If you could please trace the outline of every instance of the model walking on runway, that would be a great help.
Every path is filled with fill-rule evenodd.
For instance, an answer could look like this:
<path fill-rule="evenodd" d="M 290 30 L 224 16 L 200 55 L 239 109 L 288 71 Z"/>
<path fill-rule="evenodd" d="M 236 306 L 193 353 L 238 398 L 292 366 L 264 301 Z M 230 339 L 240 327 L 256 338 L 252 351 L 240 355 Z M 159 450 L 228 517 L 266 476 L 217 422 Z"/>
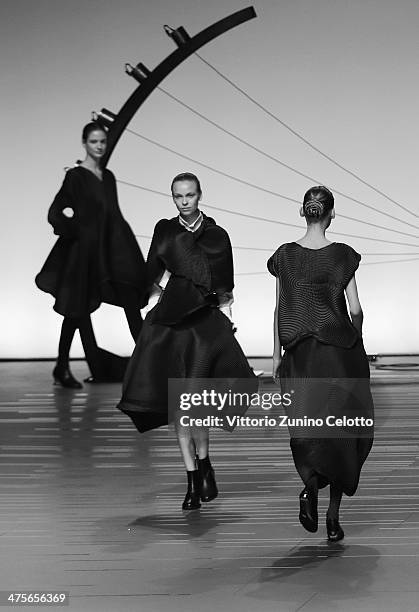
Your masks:
<path fill-rule="evenodd" d="M 289 409 L 288 416 L 317 418 L 332 425 L 323 429 L 317 438 L 314 429 L 290 429 L 292 454 L 296 468 L 304 484 L 299 500 L 300 508 L 299 520 L 308 531 L 315 532 L 318 527 L 318 489 L 330 485 L 330 498 L 326 521 L 328 541 L 339 541 L 345 536 L 339 521 L 339 510 L 343 493 L 350 496 L 356 492 L 362 466 L 370 451 L 373 440 L 373 406 L 369 383 L 369 366 L 362 339 L 362 327 L 363 315 L 358 296 L 355 275 L 361 257 L 348 245 L 327 240 L 325 233 L 335 215 L 333 194 L 326 187 L 318 186 L 307 190 L 300 213 L 307 221 L 307 233 L 298 241 L 281 245 L 268 261 L 268 269 L 276 278 L 276 303 L 274 327 L 273 377 L 280 380 L 282 392 L 294 390 L 294 405 Z M 339 428 L 335 426 L 336 418 L 348 417 L 350 424 L 358 416 L 357 427 L 343 426 Z M 285 350 L 281 358 L 281 347 Z M 349 306 L 348 314 L 345 295 Z"/>
<path fill-rule="evenodd" d="M 101 382 L 120 378 L 120 358 L 97 347 L 90 316 L 103 302 L 124 308 L 132 337 L 136 341 L 142 325 L 142 319 L 139 311 L 143 304 L 146 282 L 145 262 L 135 237 L 119 208 L 115 177 L 111 171 L 102 168 L 101 161 L 106 150 L 107 139 L 105 130 L 99 123 L 93 122 L 85 126 L 82 133 L 82 141 L 86 154 L 85 159 L 77 166 L 68 170 L 63 183 L 48 212 L 48 220 L 59 237 L 36 279 L 37 286 L 55 297 L 54 310 L 64 316 L 59 343 L 58 358 L 53 372 L 54 382 L 64 387 L 78 388 L 82 386 L 72 375 L 69 365 L 69 353 L 75 330 L 79 330 L 87 361 L 92 375 L 85 382 Z M 65 213 L 65 209 L 71 209 L 71 217 Z"/>
<path fill-rule="evenodd" d="M 227 232 L 199 210 L 198 206 L 202 194 L 199 180 L 194 174 L 184 173 L 173 178 L 171 188 L 172 198 L 180 214 L 175 218 L 159 220 L 155 228 L 147 261 L 150 291 L 149 310 L 125 376 L 122 399 L 118 407 L 131 418 L 139 431 L 143 432 L 168 423 L 168 379 L 246 378 L 253 390 L 257 390 L 257 381 L 234 335 L 231 313 L 233 282 L 233 265 L 231 245 Z M 174 419 L 180 449 L 187 472 L 188 487 L 182 508 L 188 510 L 199 508 L 201 501 L 207 502 L 217 497 L 218 491 L 209 456 L 209 428 L 203 427 L 181 426 L 176 415 Z"/>

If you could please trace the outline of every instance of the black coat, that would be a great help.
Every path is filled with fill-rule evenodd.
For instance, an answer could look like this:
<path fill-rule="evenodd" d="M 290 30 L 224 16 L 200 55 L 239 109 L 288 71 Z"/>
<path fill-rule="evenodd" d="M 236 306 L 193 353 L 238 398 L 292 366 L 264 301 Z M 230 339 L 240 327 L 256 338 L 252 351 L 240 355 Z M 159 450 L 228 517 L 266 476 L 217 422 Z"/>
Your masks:
<path fill-rule="evenodd" d="M 171 272 L 170 278 L 158 304 L 153 311 L 152 318 L 153 322 L 169 325 L 173 325 L 181 321 L 190 314 L 208 306 L 218 306 L 219 298 L 232 292 L 234 286 L 232 248 L 227 232 L 215 223 L 213 219 L 203 214 L 203 222 L 196 232 L 187 231 L 180 225 L 178 217 L 169 220 L 163 219 L 158 222 L 155 228 L 147 260 L 148 286 L 159 280 L 165 269 Z"/>
<path fill-rule="evenodd" d="M 133 232 L 121 213 L 118 202 L 115 178 L 111 171 L 104 169 L 102 181 L 91 171 L 80 165 L 67 171 L 63 184 L 48 212 L 48 220 L 59 237 L 35 281 L 40 289 L 51 294 L 56 298 L 54 309 L 63 316 L 78 317 L 94 312 L 103 302 L 122 307 L 129 304 L 144 305 L 146 285 L 146 269 L 144 259 Z M 74 216 L 69 218 L 62 211 L 67 207 L 74 209 Z"/>

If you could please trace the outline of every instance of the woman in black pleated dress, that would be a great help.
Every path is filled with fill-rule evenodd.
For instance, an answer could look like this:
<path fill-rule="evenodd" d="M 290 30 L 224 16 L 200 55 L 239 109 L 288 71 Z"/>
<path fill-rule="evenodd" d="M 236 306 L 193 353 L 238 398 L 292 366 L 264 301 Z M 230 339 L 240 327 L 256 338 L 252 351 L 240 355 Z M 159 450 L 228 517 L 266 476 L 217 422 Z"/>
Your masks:
<path fill-rule="evenodd" d="M 257 380 L 235 338 L 231 315 L 233 280 L 233 265 L 231 245 L 227 232 L 199 210 L 198 206 L 201 196 L 201 186 L 198 178 L 189 172 L 174 177 L 171 188 L 172 196 L 179 213 L 176 218 L 159 220 L 155 228 L 147 261 L 150 292 L 149 310 L 125 376 L 122 399 L 118 407 L 130 417 L 139 431 L 144 432 L 168 423 L 168 379 L 246 379 L 240 390 L 251 392 L 257 391 Z M 215 498 L 218 492 L 209 456 L 209 431 L 207 427 L 181 426 L 175 412 L 174 421 L 180 449 L 187 473 L 188 486 L 182 509 L 189 510 L 200 508 L 200 501 L 207 502 Z"/>
<path fill-rule="evenodd" d="M 135 237 L 119 208 L 115 177 L 111 171 L 102 168 L 101 161 L 106 151 L 107 137 L 105 130 L 99 123 L 92 122 L 83 127 L 82 142 L 87 155 L 80 164 L 67 171 L 63 183 L 48 212 L 48 220 L 59 237 L 35 281 L 39 288 L 55 297 L 54 310 L 64 317 L 61 329 L 57 362 L 53 372 L 54 382 L 64 387 L 78 388 L 82 386 L 72 375 L 69 365 L 69 352 L 76 329 L 79 330 L 86 357 L 92 375 L 86 382 L 121 380 L 126 364 L 126 360 L 101 349 L 96 344 L 90 316 L 103 302 L 124 308 L 132 336 L 135 342 L 143 324 L 140 309 L 143 305 L 146 286 L 146 272 L 144 259 Z M 64 209 L 71 209 L 73 215 L 67 216 Z"/>
<path fill-rule="evenodd" d="M 362 466 L 370 451 L 373 440 L 373 406 L 369 382 L 369 366 L 362 340 L 362 325 L 363 315 L 358 296 L 355 275 L 361 256 L 348 245 L 326 240 L 325 233 L 335 215 L 333 194 L 326 187 L 318 186 L 307 191 L 300 214 L 306 218 L 307 233 L 298 241 L 281 245 L 268 261 L 268 269 L 277 279 L 277 293 L 274 328 L 273 377 L 280 380 L 282 391 L 293 393 L 293 401 L 287 412 L 291 438 L 290 444 L 296 468 L 305 486 L 300 495 L 300 522 L 308 531 L 315 532 L 318 527 L 317 501 L 319 488 L 330 485 L 330 500 L 326 520 L 328 541 L 339 541 L 345 536 L 339 521 L 339 510 L 343 492 L 350 497 L 356 492 Z M 308 422 L 303 417 L 316 419 L 327 426 L 296 427 Z M 345 295 L 349 306 L 349 314 L 346 306 Z M 281 347 L 285 350 L 281 358 Z"/>

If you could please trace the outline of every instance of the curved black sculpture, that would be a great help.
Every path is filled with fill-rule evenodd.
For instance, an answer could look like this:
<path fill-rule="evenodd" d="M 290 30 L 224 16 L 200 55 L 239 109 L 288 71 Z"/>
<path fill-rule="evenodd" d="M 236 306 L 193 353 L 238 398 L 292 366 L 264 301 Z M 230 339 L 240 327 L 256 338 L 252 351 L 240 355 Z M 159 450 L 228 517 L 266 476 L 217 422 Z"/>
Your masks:
<path fill-rule="evenodd" d="M 107 128 L 107 150 L 102 160 L 103 168 L 106 166 L 119 140 L 128 124 L 144 102 L 170 72 L 196 51 L 210 41 L 231 29 L 257 16 L 252 6 L 232 14 L 208 27 L 193 37 L 190 37 L 183 27 L 175 29 L 165 26 L 165 31 L 174 41 L 178 45 L 178 49 L 173 52 L 152 71 L 139 62 L 135 68 L 128 64 L 126 71 L 140 83 L 117 114 L 104 108 L 98 113 L 94 113 L 96 119 Z M 112 371 L 112 381 L 122 381 L 129 358 L 123 358 L 101 349 L 109 367 Z"/>
<path fill-rule="evenodd" d="M 248 7 L 232 14 L 208 27 L 191 38 L 183 28 L 173 30 L 166 25 L 166 30 L 179 47 L 157 66 L 153 71 L 149 71 L 143 64 L 139 64 L 129 72 L 135 78 L 140 81 L 140 84 L 116 115 L 105 109 L 99 115 L 109 127 L 107 151 L 103 159 L 103 166 L 106 166 L 124 130 L 142 104 L 167 75 L 171 72 L 187 58 L 197 50 L 213 39 L 233 28 L 257 16 L 253 7 Z"/>

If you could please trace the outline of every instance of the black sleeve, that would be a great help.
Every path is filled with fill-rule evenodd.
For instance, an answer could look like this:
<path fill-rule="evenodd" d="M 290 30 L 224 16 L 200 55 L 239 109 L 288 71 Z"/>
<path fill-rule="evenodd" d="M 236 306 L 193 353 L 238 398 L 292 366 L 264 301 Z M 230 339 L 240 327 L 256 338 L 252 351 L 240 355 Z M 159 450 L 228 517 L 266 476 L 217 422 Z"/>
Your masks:
<path fill-rule="evenodd" d="M 222 295 L 233 292 L 234 287 L 234 269 L 232 248 L 230 239 L 228 234 L 224 229 L 217 225 L 217 252 L 211 257 L 210 264 L 212 279 L 212 288 L 217 294 Z"/>
<path fill-rule="evenodd" d="M 162 241 L 164 229 L 164 219 L 162 219 L 155 226 L 152 239 L 147 258 L 147 283 L 148 291 L 150 291 L 154 283 L 159 280 L 165 269 L 164 263 L 159 256 L 159 246 Z"/>
<path fill-rule="evenodd" d="M 359 266 L 361 259 L 361 255 L 355 251 L 352 247 L 346 245 L 347 249 L 345 267 L 345 271 L 344 286 L 346 287 L 349 282 L 354 275 Z"/>
<path fill-rule="evenodd" d="M 77 180 L 73 173 L 70 169 L 66 174 L 61 188 L 55 197 L 53 202 L 48 211 L 48 222 L 53 226 L 55 234 L 68 238 L 76 237 L 78 233 L 78 224 L 75 217 L 67 217 L 62 211 L 68 207 L 75 210 L 76 204 L 76 186 Z"/>
<path fill-rule="evenodd" d="M 267 264 L 268 271 L 274 276 L 277 277 L 279 276 L 279 265 L 278 267 L 279 261 L 278 263 L 279 255 L 279 249 L 268 259 Z"/>
<path fill-rule="evenodd" d="M 108 200 L 109 209 L 112 215 L 119 217 L 123 217 L 119 204 L 117 185 L 116 179 L 114 174 L 108 169 L 104 169 L 109 179 L 108 184 L 110 187 L 110 191 L 109 195 Z"/>

